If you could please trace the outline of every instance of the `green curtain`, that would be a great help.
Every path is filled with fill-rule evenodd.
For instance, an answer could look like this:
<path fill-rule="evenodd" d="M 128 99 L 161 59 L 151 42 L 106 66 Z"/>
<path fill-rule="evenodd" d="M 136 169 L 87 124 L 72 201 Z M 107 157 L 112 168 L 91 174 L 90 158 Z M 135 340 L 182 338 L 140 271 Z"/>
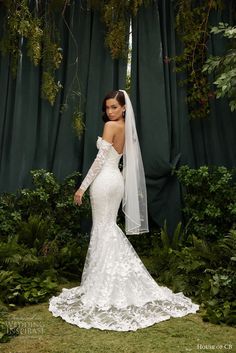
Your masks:
<path fill-rule="evenodd" d="M 146 174 L 150 217 L 161 227 L 166 219 L 171 233 L 181 218 L 181 192 L 179 184 L 172 172 L 173 167 L 185 164 L 196 167 L 206 164 L 224 165 L 228 167 L 236 166 L 236 151 L 235 147 L 236 133 L 236 119 L 235 114 L 230 113 L 227 102 L 217 101 L 212 103 L 212 112 L 209 118 L 202 120 L 190 121 L 188 115 L 185 99 L 186 95 L 185 88 L 179 86 L 177 77 L 172 64 L 167 59 L 180 53 L 181 45 L 176 37 L 174 25 L 174 1 L 153 1 L 151 6 L 141 8 L 137 17 L 133 19 L 133 44 L 131 73 L 131 96 L 136 112 L 137 123 Z M 209 51 L 213 53 L 217 50 L 221 50 L 222 46 L 219 40 L 213 38 L 209 44 Z M 222 14 L 218 14 L 213 20 L 217 23 L 221 20 Z"/>
<path fill-rule="evenodd" d="M 11 192 L 19 188 L 31 186 L 30 170 L 42 168 L 52 171 L 60 180 L 75 170 L 86 172 L 96 153 L 95 139 L 101 132 L 103 123 L 101 117 L 101 103 L 104 96 L 110 90 L 125 87 L 126 71 L 126 61 L 112 61 L 109 52 L 104 46 L 104 27 L 100 20 L 100 14 L 90 11 L 79 1 L 73 1 L 67 10 L 66 17 L 70 30 L 59 15 L 59 25 L 64 58 L 63 64 L 56 76 L 63 83 L 63 89 L 59 95 L 53 107 L 40 98 L 41 68 L 34 68 L 25 54 L 23 42 L 23 55 L 19 63 L 16 80 L 11 77 L 9 66 L 10 58 L 0 56 L 0 85 L 1 89 L 0 108 L 0 192 Z M 83 111 L 86 128 L 83 138 L 78 139 L 72 126 L 73 122 L 72 116 L 78 104 L 81 100 L 81 110 Z M 0 2 L 0 36 L 3 32 L 3 6 Z M 82 95 L 68 95 L 68 93 L 76 90 Z M 62 109 L 67 101 L 66 109 Z M 79 81 L 75 79 L 78 74 Z"/>
<path fill-rule="evenodd" d="M 18 188 L 31 186 L 30 170 L 41 168 L 53 171 L 60 180 L 77 169 L 85 175 L 96 154 L 95 140 L 102 133 L 101 104 L 104 94 L 113 89 L 124 88 L 127 62 L 121 60 L 113 62 L 104 44 L 104 30 L 99 13 L 88 11 L 81 1 L 72 1 L 66 13 L 66 19 L 70 28 L 60 19 L 59 24 L 64 56 L 63 64 L 57 75 L 64 86 L 53 107 L 40 98 L 41 69 L 33 66 L 24 54 L 20 60 L 16 79 L 12 79 L 9 67 L 10 58 L 0 56 L 0 192 L 14 191 Z M 212 103 L 212 115 L 206 120 L 189 121 L 185 100 L 186 91 L 178 85 L 178 79 L 172 65 L 164 57 L 173 57 L 181 51 L 181 44 L 176 37 L 174 25 L 174 1 L 158 0 L 146 7 L 141 8 L 133 21 L 132 39 L 133 43 L 131 75 L 131 97 L 136 115 L 136 120 L 146 175 L 150 220 L 161 226 L 166 219 L 171 232 L 181 218 L 181 188 L 176 178 L 172 173 L 173 167 L 185 164 L 195 167 L 205 164 L 223 165 L 231 167 L 236 165 L 236 121 L 235 114 L 230 113 L 227 102 L 217 101 Z M 72 127 L 72 116 L 80 100 L 86 126 L 85 132 L 79 140 Z M 222 42 L 213 37 L 209 45 L 209 52 L 216 53 L 222 50 Z M 0 1 L 0 35 L 2 35 L 3 7 Z M 227 13 L 214 18 L 215 23 L 230 17 Z M 67 96 L 70 91 L 79 91 L 81 95 Z M 65 110 L 60 109 L 67 101 L 67 106 Z"/>

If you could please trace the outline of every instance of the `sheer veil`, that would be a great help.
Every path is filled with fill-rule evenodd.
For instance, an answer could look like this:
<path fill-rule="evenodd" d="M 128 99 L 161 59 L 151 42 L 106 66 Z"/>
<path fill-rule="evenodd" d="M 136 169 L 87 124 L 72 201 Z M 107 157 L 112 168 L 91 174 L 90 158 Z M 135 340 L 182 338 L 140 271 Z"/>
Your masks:
<path fill-rule="evenodd" d="M 140 147 L 135 124 L 135 120 L 133 108 L 129 97 L 126 91 L 122 90 L 118 90 L 124 93 L 126 106 L 125 125 L 125 143 L 123 157 L 123 162 L 124 192 L 122 203 L 122 209 L 125 215 L 125 228 L 126 234 L 138 234 L 149 232 L 148 225 L 147 202 L 145 176 Z"/>

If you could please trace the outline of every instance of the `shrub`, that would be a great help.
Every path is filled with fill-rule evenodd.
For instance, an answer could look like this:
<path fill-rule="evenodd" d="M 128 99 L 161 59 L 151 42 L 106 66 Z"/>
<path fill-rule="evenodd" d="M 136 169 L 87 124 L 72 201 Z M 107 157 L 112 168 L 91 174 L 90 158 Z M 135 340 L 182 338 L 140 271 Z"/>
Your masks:
<path fill-rule="evenodd" d="M 206 275 L 201 285 L 202 290 L 200 297 L 202 302 L 205 309 L 205 314 L 203 315 L 203 319 L 212 323 L 225 323 L 231 325 L 236 325 L 236 301 L 235 297 L 236 289 L 236 277 L 235 270 L 220 268 L 214 270 L 206 270 Z"/>
<path fill-rule="evenodd" d="M 169 241 L 170 237 L 164 228 L 157 236 L 153 244 L 151 269 L 154 276 L 158 278 L 158 283 L 169 286 L 176 292 L 184 292 L 184 294 L 201 304 L 203 319 L 214 323 L 226 323 L 232 325 L 236 325 L 236 303 L 235 299 L 236 285 L 236 278 L 235 274 L 236 266 L 236 231 L 233 230 L 223 238 L 215 241 L 214 243 L 205 241 L 194 236 L 190 236 L 191 240 L 185 236 L 180 239 L 179 243 Z M 175 234 L 177 235 L 180 224 L 178 226 Z"/>
<path fill-rule="evenodd" d="M 193 234 L 198 237 L 211 242 L 222 237 L 232 229 L 236 223 L 236 185 L 233 181 L 235 174 L 235 170 L 229 170 L 224 167 L 213 167 L 203 166 L 198 169 L 192 169 L 187 166 L 182 166 L 176 173 L 180 182 L 183 187 L 184 199 L 184 206 L 183 210 L 184 218 L 184 222 L 187 228 L 188 234 Z"/>
<path fill-rule="evenodd" d="M 197 169 L 192 169 L 187 166 L 183 166 L 176 172 L 184 191 L 184 226 L 178 225 L 172 237 L 168 234 L 166 224 L 154 239 L 152 249 L 152 271 L 160 283 L 170 286 L 175 291 L 181 291 L 201 304 L 203 319 L 215 323 L 226 323 L 232 325 L 236 325 L 236 303 L 235 299 L 236 285 L 236 279 L 235 275 L 236 265 L 236 193 L 235 170 L 228 170 L 224 167 L 210 167 L 204 166 Z"/>
<path fill-rule="evenodd" d="M 73 197 L 78 173 L 74 173 L 66 178 L 63 182 L 59 183 L 52 173 L 42 170 L 32 171 L 34 188 L 18 190 L 15 194 L 3 194 L 0 198 L 0 275 L 0 297 L 5 304 L 12 305 L 21 305 L 43 301 L 56 291 L 58 281 L 70 278 L 80 279 L 87 250 L 88 242 L 88 236 L 82 232 L 83 222 L 89 221 L 90 208 L 87 196 L 85 194 L 83 206 L 79 207 L 73 204 Z"/>
<path fill-rule="evenodd" d="M 3 302 L 11 306 L 19 305 L 23 305 L 28 303 L 35 304 L 43 301 L 55 292 L 57 288 L 57 284 L 52 281 L 50 277 L 45 278 L 39 277 L 24 277 L 15 271 L 5 271 L 1 270 L 0 273 L 0 286 L 1 298 Z"/>

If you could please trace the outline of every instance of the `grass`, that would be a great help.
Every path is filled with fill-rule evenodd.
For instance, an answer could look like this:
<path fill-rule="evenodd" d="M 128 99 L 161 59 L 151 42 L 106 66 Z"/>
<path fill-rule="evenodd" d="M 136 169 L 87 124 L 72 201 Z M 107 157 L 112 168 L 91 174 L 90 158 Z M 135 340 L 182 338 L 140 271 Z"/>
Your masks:
<path fill-rule="evenodd" d="M 203 322 L 199 314 L 191 315 L 181 318 L 174 318 L 144 329 L 140 329 L 135 332 L 124 332 L 104 331 L 96 329 L 83 329 L 67 323 L 60 318 L 55 318 L 48 310 L 48 303 L 43 303 L 24 307 L 10 313 L 8 320 L 10 326 L 18 324 L 21 334 L 13 339 L 8 343 L 0 344 L 0 351 L 7 353 L 119 353 L 184 353 L 188 352 L 197 353 L 203 352 L 205 353 L 212 352 L 216 353 L 223 352 L 227 352 L 232 353 L 236 351 L 236 329 L 228 326 L 220 326 Z"/>

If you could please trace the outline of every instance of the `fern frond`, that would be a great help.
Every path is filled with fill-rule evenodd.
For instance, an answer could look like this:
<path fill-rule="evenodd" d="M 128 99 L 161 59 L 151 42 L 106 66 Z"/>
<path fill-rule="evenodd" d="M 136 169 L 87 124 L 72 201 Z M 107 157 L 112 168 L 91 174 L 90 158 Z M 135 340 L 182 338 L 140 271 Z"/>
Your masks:
<path fill-rule="evenodd" d="M 182 224 L 183 223 L 179 222 L 174 232 L 173 239 L 172 237 L 171 245 L 172 249 L 178 249 L 179 245 L 180 245 L 180 241 L 182 232 Z"/>
<path fill-rule="evenodd" d="M 165 248 L 169 248 L 170 246 L 170 242 L 168 233 L 167 229 L 167 225 L 166 220 L 165 220 L 163 228 L 161 228 L 161 232 L 160 234 L 162 242 L 162 246 Z"/>

